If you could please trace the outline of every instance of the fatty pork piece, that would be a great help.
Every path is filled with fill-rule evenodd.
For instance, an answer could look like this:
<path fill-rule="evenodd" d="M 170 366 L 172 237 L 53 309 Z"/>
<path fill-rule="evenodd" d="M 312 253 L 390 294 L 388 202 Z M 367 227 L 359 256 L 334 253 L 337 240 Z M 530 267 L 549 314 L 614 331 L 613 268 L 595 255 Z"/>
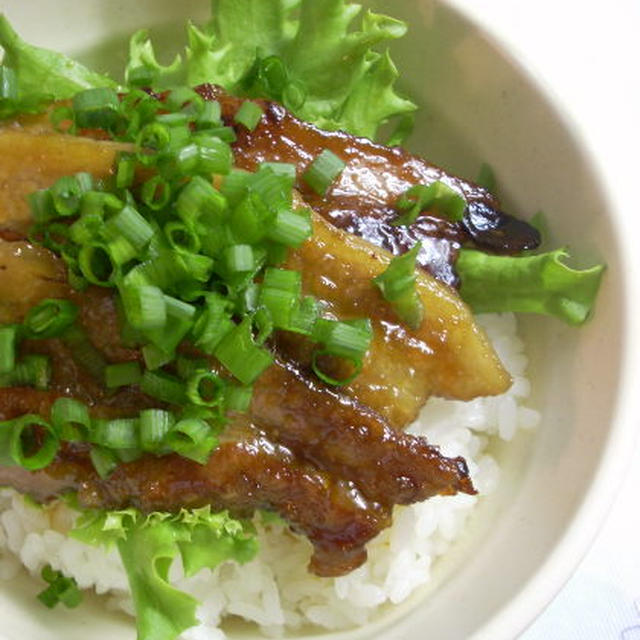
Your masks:
<path fill-rule="evenodd" d="M 99 479 L 89 462 L 88 451 L 80 445 L 65 445 L 55 462 L 46 469 L 32 474 L 17 467 L 0 467 L 0 482 L 44 500 L 74 489 L 82 506 L 109 508 L 132 506 L 148 511 L 212 504 L 216 508 L 229 508 L 235 513 L 247 513 L 256 508 L 275 510 L 298 531 L 307 535 L 315 547 L 310 569 L 320 575 L 341 575 L 360 565 L 367 558 L 363 545 L 389 524 L 392 505 L 416 502 L 436 494 L 475 493 L 463 458 L 447 459 L 420 437 L 396 433 L 375 413 L 321 385 L 310 382 L 291 365 L 278 362 L 257 380 L 249 416 L 234 416 L 221 445 L 205 466 L 174 456 L 159 458 L 151 456 L 121 466 L 106 480 Z M 152 405 L 154 401 L 133 390 L 125 390 L 108 399 L 102 398 L 81 366 L 72 365 L 59 340 L 42 340 L 28 345 L 30 349 L 51 355 L 53 372 L 52 391 L 18 388 L 0 389 L 0 420 L 34 412 L 47 417 L 55 397 L 71 392 L 91 405 L 95 417 L 113 417 Z M 92 289 L 79 301 L 82 306 L 80 317 L 90 336 L 110 330 L 113 308 L 102 302 L 108 294 Z M 249 428 L 249 422 L 264 428 L 267 434 Z M 96 313 L 85 307 L 98 304 Z M 240 431 L 251 437 L 237 438 Z"/>
<path fill-rule="evenodd" d="M 389 505 L 423 500 L 436 494 L 451 494 L 461 491 L 474 493 L 463 459 L 443 458 L 436 449 L 415 436 L 395 432 L 379 414 L 354 399 L 330 389 L 321 382 L 314 382 L 293 363 L 278 359 L 255 383 L 250 415 L 253 422 L 268 431 L 271 436 L 320 468 L 328 470 L 359 484 L 367 496 Z M 115 306 L 109 293 L 95 287 L 79 295 L 69 294 L 80 307 L 79 322 L 94 346 L 114 360 L 137 358 L 138 353 L 123 348 L 120 344 Z M 114 405 L 123 400 L 103 399 L 104 394 L 73 360 L 73 356 L 60 340 L 44 340 L 26 344 L 30 351 L 39 351 L 51 356 L 53 374 L 52 383 L 54 390 L 70 393 L 94 405 L 96 397 L 102 404 Z M 18 272 L 12 271 L 9 275 L 25 283 L 25 291 L 34 290 Z M 0 398 L 9 396 L 10 390 L 0 388 Z M 0 247 L 15 244 L 0 241 Z M 22 406 L 23 412 L 30 412 L 29 406 Z M 13 316 L 7 320 L 15 321 L 21 318 Z M 138 400 L 141 407 L 149 404 Z"/>
<path fill-rule="evenodd" d="M 95 178 L 105 178 L 112 175 L 117 152 L 131 146 L 107 141 L 98 142 L 92 139 L 54 133 L 48 120 L 43 121 L 39 118 L 31 118 L 26 126 L 16 123 L 0 128 L 0 231 L 13 231 L 24 234 L 31 226 L 31 216 L 27 198 L 34 191 L 49 187 L 59 178 L 81 172 L 91 173 Z"/>
<path fill-rule="evenodd" d="M 210 505 L 215 509 L 226 509 L 240 517 L 250 516 L 255 509 L 277 512 L 295 531 L 307 536 L 314 547 L 309 569 L 320 576 L 342 576 L 366 562 L 365 544 L 391 523 L 391 509 L 366 499 L 354 484 L 322 471 L 299 459 L 283 445 L 270 440 L 244 418 L 236 417 L 205 465 L 174 455 L 159 457 L 148 455 L 133 462 L 122 464 L 106 479 L 101 479 L 92 467 L 87 446 L 80 444 L 65 444 L 54 462 L 42 471 L 30 472 L 18 467 L 0 467 L 0 485 L 10 485 L 42 502 L 75 490 L 80 507 L 116 509 L 133 506 L 145 512 L 168 511 Z M 20 389 L 10 391 L 13 396 L 24 394 L 39 395 L 39 401 L 32 397 L 26 401 L 40 407 L 52 401 L 50 393 Z M 6 397 L 0 405 L 8 406 Z"/>
<path fill-rule="evenodd" d="M 482 330 L 477 326 L 468 307 L 452 289 L 424 272 L 417 274 L 417 291 L 424 308 L 424 320 L 418 329 L 412 330 L 399 320 L 371 280 L 386 269 L 392 257 L 389 253 L 335 227 L 318 215 L 313 215 L 313 237 L 290 254 L 285 266 L 302 272 L 304 293 L 313 295 L 325 304 L 325 311 L 341 319 L 367 317 L 371 319 L 374 336 L 361 372 L 346 388 L 347 393 L 383 415 L 396 428 L 403 428 L 416 419 L 420 409 L 431 395 L 466 400 L 479 396 L 496 395 L 508 390 L 511 381 Z M 277 338 L 278 347 L 283 353 L 308 367 L 315 345 L 295 334 L 280 332 Z M 339 364 L 327 372 L 338 380 L 348 375 Z"/>
<path fill-rule="evenodd" d="M 341 132 L 327 132 L 299 120 L 280 105 L 258 99 L 265 113 L 257 127 L 251 131 L 235 122 L 234 116 L 244 100 L 229 95 L 219 87 L 206 84 L 196 88 L 205 99 L 220 101 L 225 124 L 235 128 L 237 139 L 233 146 L 235 161 L 238 167 L 253 171 L 260 162 L 288 162 L 297 166 L 297 187 L 314 210 L 335 225 L 397 255 L 421 242 L 418 264 L 438 279 L 455 287 L 459 282 L 454 266 L 460 246 L 473 246 L 490 252 L 512 254 L 537 247 L 540 241 L 539 233 L 528 224 L 501 211 L 495 197 L 482 187 L 449 173 L 398 147 L 391 148 Z M 410 226 L 395 226 L 392 222 L 397 216 L 395 202 L 408 188 L 418 184 L 428 185 L 436 181 L 442 181 L 466 199 L 467 207 L 462 221 L 452 222 L 426 210 Z M 3 160 L 11 173 L 11 158 L 15 158 L 14 143 L 24 147 L 20 152 L 26 158 L 33 150 L 30 141 L 18 137 L 20 132 L 44 135 L 54 133 L 48 116 L 25 116 L 3 130 L 15 135 L 0 142 L 0 185 L 4 180 Z M 308 187 L 302 176 L 315 157 L 325 149 L 329 149 L 347 163 L 344 171 L 324 195 L 320 196 Z M 52 178 L 59 177 L 59 168 L 66 160 L 61 157 L 61 162 L 48 162 L 47 170 Z M 111 142 L 101 153 L 108 154 L 130 146 Z M 64 149 L 52 138 L 50 153 L 64 156 Z M 76 141 L 78 153 L 92 153 L 90 145 Z M 94 172 L 91 160 L 84 170 Z M 29 192 L 24 182 L 21 188 L 24 196 Z M 0 203 L 0 226 L 3 217 Z"/>
<path fill-rule="evenodd" d="M 260 100 L 264 115 L 256 128 L 250 131 L 234 122 L 234 115 L 244 100 L 229 95 L 219 87 L 207 84 L 196 88 L 204 98 L 220 101 L 226 125 L 235 127 L 237 139 L 233 146 L 236 165 L 252 171 L 262 162 L 286 162 L 297 166 L 297 187 L 314 210 L 335 225 L 397 255 L 405 252 L 418 241 L 423 245 L 417 261 L 435 277 L 451 285 L 458 284 L 453 263 L 461 245 L 470 245 L 490 252 L 512 254 L 537 247 L 540 242 L 539 232 L 525 222 L 501 211 L 497 199 L 485 189 L 450 173 L 399 147 L 392 148 L 342 132 L 327 132 L 298 119 L 279 104 Z M 450 222 L 427 210 L 409 227 L 390 224 L 398 216 L 394 202 L 409 188 L 418 184 L 428 185 L 436 181 L 441 181 L 465 198 L 467 206 L 462 222 Z M 344 170 L 324 195 L 319 195 L 308 186 L 302 176 L 315 157 L 327 148 L 347 163 Z"/>
<path fill-rule="evenodd" d="M 431 395 L 466 400 L 479 395 L 493 395 L 503 392 L 509 386 L 509 378 L 467 308 L 453 291 L 425 273 L 419 280 L 418 288 L 426 311 L 426 321 L 418 332 L 411 332 L 402 326 L 370 280 L 382 271 L 390 258 L 388 253 L 335 228 L 319 216 L 314 216 L 314 236 L 290 255 L 289 266 L 303 269 L 306 291 L 328 302 L 335 313 L 344 318 L 371 315 L 375 329 L 374 343 L 361 375 L 348 389 L 366 404 L 386 416 L 394 426 L 402 427 L 414 419 L 425 400 Z M 15 175 L 17 191 L 25 198 L 24 184 L 31 189 L 48 187 L 55 176 L 73 173 L 90 149 L 96 150 L 96 157 L 90 167 L 97 177 L 109 176 L 115 151 L 111 142 L 84 140 L 86 147 L 67 143 L 78 139 L 57 133 L 48 134 L 17 126 L 0 132 L 0 174 L 8 185 Z M 8 209 L 0 198 L 0 238 L 4 229 L 14 230 L 29 221 L 26 202 Z M 7 278 L 11 275 L 6 270 L 16 263 L 11 247 L 0 248 L 0 267 Z M 305 346 L 292 346 L 283 339 L 282 347 L 287 354 L 304 362 Z M 22 156 L 11 155 L 13 149 L 30 149 L 26 166 Z M 26 302 L 20 295 L 14 304 L 25 306 Z M 21 277 L 18 271 L 12 282 L 19 283 Z M 30 258 L 36 260 L 39 254 L 36 250 Z M 8 305 L 9 296 L 0 305 Z M 18 203 L 17 195 L 10 200 Z"/>

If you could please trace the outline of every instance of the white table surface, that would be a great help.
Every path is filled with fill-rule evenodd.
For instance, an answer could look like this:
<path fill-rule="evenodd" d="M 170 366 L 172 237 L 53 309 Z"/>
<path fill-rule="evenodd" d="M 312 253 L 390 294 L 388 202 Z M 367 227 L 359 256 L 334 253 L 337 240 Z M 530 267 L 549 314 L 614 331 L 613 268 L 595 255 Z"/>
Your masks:
<path fill-rule="evenodd" d="M 637 201 L 640 139 L 640 0 L 611 0 L 607 2 L 582 0 L 451 0 L 470 12 L 490 31 L 502 39 L 539 81 L 547 87 L 568 113 L 595 154 L 602 170 L 617 189 L 629 194 L 629 217 L 637 222 L 640 215 L 640 206 Z M 640 640 L 640 444 L 636 446 L 626 477 L 608 516 L 592 547 L 572 577 L 549 606 L 522 636 L 520 640 Z"/>

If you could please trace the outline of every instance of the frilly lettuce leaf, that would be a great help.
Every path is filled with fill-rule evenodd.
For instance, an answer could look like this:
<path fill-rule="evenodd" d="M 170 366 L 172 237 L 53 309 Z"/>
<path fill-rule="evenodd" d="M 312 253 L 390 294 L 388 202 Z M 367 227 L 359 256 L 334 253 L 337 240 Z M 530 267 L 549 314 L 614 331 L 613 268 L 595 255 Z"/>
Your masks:
<path fill-rule="evenodd" d="M 150 78 L 161 76 L 170 76 L 178 72 L 181 66 L 182 60 L 180 54 L 176 55 L 172 63 L 165 66 L 160 64 L 156 58 L 154 48 L 149 38 L 149 33 L 147 29 L 140 29 L 131 36 L 129 43 L 129 56 L 125 71 L 125 81 L 128 85 L 134 74 L 143 72 L 144 75 Z"/>
<path fill-rule="evenodd" d="M 147 30 L 137 31 L 130 40 L 128 62 L 125 69 L 125 82 L 163 88 L 179 82 L 195 85 L 206 82 L 218 84 L 236 94 L 281 101 L 299 117 L 328 130 L 342 129 L 354 134 L 374 138 L 380 126 L 389 120 L 412 113 L 417 106 L 399 95 L 394 87 L 398 75 L 387 51 L 375 51 L 376 47 L 406 34 L 406 25 L 401 21 L 369 11 L 363 12 L 359 5 L 342 0 L 212 0 L 212 18 L 205 26 L 187 25 L 187 43 L 184 56 L 177 55 L 171 64 L 164 66 L 157 61 Z M 21 99 L 18 107 L 0 114 L 6 116 L 19 111 L 32 111 L 47 101 L 69 98 L 82 89 L 105 86 L 118 86 L 109 77 L 93 72 L 67 56 L 28 44 L 19 38 L 4 16 L 0 16 L 0 44 L 5 50 L 4 64 L 16 70 Z M 361 15 L 359 27 L 353 26 Z"/>
<path fill-rule="evenodd" d="M 406 25 L 401 21 L 368 11 L 363 14 L 359 30 L 351 27 L 362 11 L 360 6 L 343 0 L 303 0 L 297 3 L 286 0 L 212 0 L 212 20 L 202 28 L 189 24 L 185 71 L 188 84 L 215 83 L 234 93 L 279 100 L 299 117 L 328 130 L 340 129 L 373 138 L 381 125 L 391 119 L 414 111 L 416 106 L 396 93 L 394 86 L 398 74 L 387 52 L 376 52 L 373 47 L 406 34 Z M 263 81 L 264 66 L 276 59 L 278 82 Z"/>
<path fill-rule="evenodd" d="M 195 612 L 199 603 L 196 599 L 172 586 L 168 580 L 169 567 L 180 554 L 186 576 L 193 575 L 203 568 L 214 568 L 219 564 L 230 559 L 243 563 L 252 559 L 257 551 L 257 543 L 250 526 L 230 517 L 227 512 L 212 513 L 209 506 L 200 509 L 184 510 L 176 515 L 158 512 L 146 516 L 134 509 L 115 511 L 87 511 L 82 513 L 70 535 L 88 544 L 110 547 L 116 544 L 128 576 L 137 616 L 138 640 L 172 640 L 186 629 L 197 624 Z"/>
<path fill-rule="evenodd" d="M 531 312 L 552 315 L 572 325 L 582 324 L 588 317 L 595 301 L 605 266 L 599 265 L 583 270 L 572 269 L 563 262 L 568 256 L 567 250 L 561 249 L 541 254 L 518 257 L 489 255 L 475 250 L 462 249 L 456 265 L 461 281 L 460 295 L 476 313 L 512 311 L 517 312 Z"/>
<path fill-rule="evenodd" d="M 28 44 L 18 36 L 4 15 L 0 14 L 0 45 L 4 51 L 3 64 L 16 72 L 19 93 L 18 100 L 11 105 L 0 105 L 0 116 L 6 117 L 15 113 L 37 111 L 40 104 L 54 100 L 71 98 L 79 90 L 96 87 L 116 87 L 116 83 L 108 77 L 90 70 L 72 59 L 62 54 Z"/>

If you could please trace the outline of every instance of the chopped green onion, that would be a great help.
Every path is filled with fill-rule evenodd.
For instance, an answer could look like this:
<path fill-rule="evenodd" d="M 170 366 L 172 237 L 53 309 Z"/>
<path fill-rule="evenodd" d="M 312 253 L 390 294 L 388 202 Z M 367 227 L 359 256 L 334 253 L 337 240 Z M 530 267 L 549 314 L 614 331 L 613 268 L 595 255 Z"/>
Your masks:
<path fill-rule="evenodd" d="M 184 86 L 173 89 L 168 93 L 165 99 L 165 105 L 173 111 L 177 111 L 183 109 L 187 106 L 195 103 L 199 105 L 203 102 L 203 98 L 195 91 L 189 87 Z"/>
<path fill-rule="evenodd" d="M 293 310 L 298 301 L 298 296 L 294 293 L 284 290 L 271 287 L 262 287 L 260 291 L 259 304 L 263 305 L 268 311 L 275 327 L 284 329 L 288 329 L 290 322 Z"/>
<path fill-rule="evenodd" d="M 315 324 L 320 314 L 317 301 L 311 296 L 306 296 L 292 311 L 287 330 L 305 335 L 310 335 Z"/>
<path fill-rule="evenodd" d="M 229 144 L 219 138 L 213 137 L 206 140 L 201 140 L 198 146 L 199 159 L 198 166 L 198 171 L 202 173 L 211 174 L 220 174 L 225 175 L 230 172 L 233 162 L 233 156 Z"/>
<path fill-rule="evenodd" d="M 235 131 L 232 127 L 226 126 L 220 126 L 211 128 L 198 130 L 194 136 L 194 140 L 197 141 L 204 138 L 217 138 L 228 144 L 231 144 L 237 140 L 237 136 Z"/>
<path fill-rule="evenodd" d="M 119 189 L 125 189 L 130 187 L 133 183 L 135 175 L 135 158 L 134 154 L 126 152 L 120 154 L 117 164 L 116 173 L 116 187 Z"/>
<path fill-rule="evenodd" d="M 164 443 L 171 449 L 182 456 L 193 460 L 204 465 L 208 460 L 212 451 L 217 445 L 217 439 L 213 433 L 210 426 L 203 420 L 195 418 L 188 418 L 179 421 L 173 426 L 167 435 Z"/>
<path fill-rule="evenodd" d="M 167 319 L 166 302 L 162 289 L 156 286 L 142 285 L 140 286 L 124 286 L 119 289 L 127 319 L 133 328 L 143 330 L 163 328 Z"/>
<path fill-rule="evenodd" d="M 20 466 L 30 471 L 34 471 L 44 468 L 50 464 L 56 456 L 59 446 L 59 442 L 50 424 L 38 416 L 31 414 L 27 414 L 2 424 L 4 429 L 8 426 L 11 430 L 9 445 L 9 453 L 14 462 Z"/>
<path fill-rule="evenodd" d="M 141 412 L 139 417 L 140 421 L 140 443 L 143 450 L 146 451 L 155 452 L 161 449 L 165 438 L 175 421 L 174 417 L 170 412 L 158 409 L 148 409 Z"/>
<path fill-rule="evenodd" d="M 465 199 L 443 182 L 435 181 L 430 186 L 416 185 L 410 188 L 397 199 L 396 206 L 399 211 L 404 212 L 400 217 L 393 221 L 394 225 L 411 225 L 423 211 L 432 211 L 442 214 L 448 219 L 455 222 L 462 220 L 467 205 Z"/>
<path fill-rule="evenodd" d="M 358 360 L 362 359 L 369 348 L 372 338 L 372 328 L 369 320 L 336 321 L 320 318 L 316 323 L 313 330 L 313 339 L 325 346 L 325 350 L 334 356 Z"/>
<path fill-rule="evenodd" d="M 263 115 L 263 110 L 257 103 L 250 101 L 245 101 L 239 108 L 234 117 L 235 122 L 244 125 L 248 130 L 252 131 L 255 129 Z"/>
<path fill-rule="evenodd" d="M 196 371 L 187 382 L 187 397 L 193 404 L 201 406 L 212 407 L 221 405 L 224 398 L 225 384 L 223 380 L 216 374 L 210 371 Z"/>
<path fill-rule="evenodd" d="M 251 323 L 250 318 L 246 318 L 237 326 L 216 346 L 214 354 L 227 369 L 239 380 L 246 385 L 252 384 L 258 378 L 262 372 L 272 364 L 273 358 L 270 353 L 254 343 L 251 333 Z"/>
<path fill-rule="evenodd" d="M 342 172 L 347 164 L 327 148 L 319 156 L 318 155 L 304 173 L 303 178 L 308 185 L 319 195 L 324 196 L 331 185 L 334 181 Z"/>
<path fill-rule="evenodd" d="M 231 207 L 235 208 L 248 193 L 248 187 L 253 174 L 247 171 L 239 169 L 232 169 L 230 173 L 225 176 L 220 187 L 221 192 L 228 202 Z"/>
<path fill-rule="evenodd" d="M 139 442 L 139 420 L 134 418 L 117 418 L 119 419 L 95 421 L 91 436 L 92 441 L 96 444 L 103 446 L 109 449 L 137 449 Z"/>
<path fill-rule="evenodd" d="M 164 125 L 169 127 L 170 129 L 175 127 L 179 125 L 187 125 L 190 119 L 188 113 L 175 112 L 177 113 L 172 113 L 160 114 L 156 116 L 156 121 Z"/>
<path fill-rule="evenodd" d="M 72 216 L 78 212 L 84 194 L 92 189 L 92 177 L 88 174 L 79 173 L 74 176 L 64 176 L 57 180 L 50 189 L 53 205 L 58 216 Z"/>
<path fill-rule="evenodd" d="M 351 363 L 353 367 L 352 372 L 344 378 L 340 379 L 335 378 L 327 374 L 320 367 L 319 358 L 326 356 L 332 356 L 336 355 L 327 350 L 318 350 L 313 353 L 312 360 L 312 369 L 318 378 L 330 386 L 345 386 L 350 384 L 360 373 L 363 365 L 362 360 L 346 357 L 345 359 Z"/>
<path fill-rule="evenodd" d="M 222 298 L 214 294 L 210 294 L 205 301 L 205 306 L 196 320 L 192 329 L 192 336 L 194 340 L 194 345 L 206 354 L 212 354 L 217 346 L 223 338 L 233 330 L 235 326 L 231 319 L 228 307 L 228 303 Z"/>
<path fill-rule="evenodd" d="M 180 405 L 186 403 L 186 392 L 185 385 L 178 379 L 162 372 L 145 371 L 140 382 L 140 388 L 143 393 L 169 404 Z"/>
<path fill-rule="evenodd" d="M 0 375 L 0 386 L 31 386 L 39 390 L 48 390 L 51 378 L 51 366 L 49 358 L 47 356 L 36 354 L 24 355 L 16 365 L 12 372 Z"/>
<path fill-rule="evenodd" d="M 158 211 L 167 206 L 171 199 L 172 192 L 170 183 L 165 180 L 160 176 L 154 176 L 144 183 L 141 190 L 141 198 L 145 205 L 154 211 Z"/>
<path fill-rule="evenodd" d="M 0 374 L 6 374 L 12 372 L 15 367 L 15 355 L 16 351 L 17 325 L 0 326 Z"/>
<path fill-rule="evenodd" d="M 167 223 L 164 228 L 164 232 L 170 244 L 174 249 L 191 253 L 196 253 L 200 250 L 201 244 L 200 237 L 192 228 L 181 222 L 173 221 Z"/>
<path fill-rule="evenodd" d="M 26 332 L 29 337 L 40 339 L 58 337 L 71 326 L 75 322 L 78 312 L 77 306 L 69 300 L 59 299 L 45 299 L 29 310 L 23 323 Z"/>
<path fill-rule="evenodd" d="M 252 246 L 248 244 L 237 244 L 226 248 L 223 253 L 226 268 L 230 273 L 245 272 L 249 272 L 253 270 L 254 266 L 254 255 Z"/>
<path fill-rule="evenodd" d="M 109 287 L 113 286 L 113 282 L 117 271 L 117 267 L 112 260 L 108 246 L 98 242 L 93 242 L 83 245 L 80 249 L 78 260 L 78 265 L 82 274 L 90 283 L 104 287 Z"/>
<path fill-rule="evenodd" d="M 198 129 L 206 129 L 218 126 L 221 124 L 221 107 L 219 102 L 215 101 L 204 101 L 202 109 L 196 120 L 196 125 Z"/>
<path fill-rule="evenodd" d="M 82 128 L 97 129 L 110 129 L 115 125 L 118 119 L 119 110 L 120 106 L 117 94 L 113 89 L 103 87 L 89 89 L 76 93 L 72 100 L 72 106 L 75 116 L 75 121 L 77 126 Z"/>
<path fill-rule="evenodd" d="M 49 608 L 55 607 L 58 603 L 62 603 L 68 608 L 75 608 L 82 602 L 82 594 L 74 578 L 66 577 L 59 571 L 54 571 L 50 565 L 46 565 L 41 572 L 41 578 L 50 585 L 36 596 L 40 602 Z"/>
<path fill-rule="evenodd" d="M 31 193 L 27 196 L 32 218 L 36 224 L 47 222 L 56 216 L 56 210 L 54 206 L 53 199 L 50 189 L 42 189 Z"/>
<path fill-rule="evenodd" d="M 142 347 L 142 354 L 146 368 L 151 371 L 156 370 L 171 362 L 174 356 L 173 350 L 166 350 L 154 344 L 148 344 Z"/>
<path fill-rule="evenodd" d="M 149 223 L 136 209 L 129 205 L 126 205 L 117 213 L 110 218 L 106 224 L 104 232 L 106 236 L 111 240 L 121 237 L 126 239 L 136 251 L 142 250 L 150 241 L 154 235 L 154 231 Z"/>
<path fill-rule="evenodd" d="M 268 228 L 267 221 L 272 215 L 267 206 L 257 194 L 253 193 L 248 193 L 235 208 L 232 216 L 229 221 L 229 226 L 234 236 L 239 242 L 251 244 L 255 244 L 264 238 Z"/>
<path fill-rule="evenodd" d="M 51 423 L 60 440 L 67 441 L 85 441 L 88 439 L 91 426 L 91 421 L 88 409 L 86 405 L 72 398 L 63 397 L 57 399 L 52 406 L 51 411 Z"/>
<path fill-rule="evenodd" d="M 229 385 L 226 390 L 225 397 L 225 409 L 228 411 L 245 412 L 249 409 L 253 392 L 252 386 L 243 386 Z"/>
<path fill-rule="evenodd" d="M 90 458 L 95 469 L 99 476 L 103 479 L 108 478 L 118 465 L 118 458 L 114 452 L 107 448 L 96 445 L 93 445 L 90 451 Z"/>
<path fill-rule="evenodd" d="M 214 224 L 220 222 L 227 209 L 226 200 L 222 194 L 214 188 L 211 183 L 200 176 L 196 176 L 182 189 L 176 201 L 175 206 L 179 216 L 187 224 L 194 223 L 202 218 L 205 224 Z"/>
<path fill-rule="evenodd" d="M 142 376 L 140 365 L 136 362 L 125 362 L 106 366 L 104 371 L 105 379 L 105 384 L 107 388 L 114 388 L 131 385 L 139 383 Z"/>
<path fill-rule="evenodd" d="M 310 217 L 299 212 L 295 212 L 287 210 L 278 211 L 272 224 L 268 230 L 268 237 L 272 240 L 291 247 L 298 247 L 312 235 L 312 227 Z"/>
<path fill-rule="evenodd" d="M 258 308 L 253 315 L 253 322 L 258 332 L 254 339 L 255 343 L 260 346 L 264 344 L 267 338 L 273 333 L 275 326 L 271 314 L 266 307 L 263 306 Z"/>
<path fill-rule="evenodd" d="M 157 154 L 167 149 L 171 141 L 171 136 L 168 128 L 156 122 L 144 126 L 137 135 L 136 143 L 140 150 L 137 155 L 138 160 L 145 165 L 149 165 L 154 164 L 157 160 Z"/>
<path fill-rule="evenodd" d="M 412 249 L 404 254 L 393 258 L 384 272 L 373 279 L 374 284 L 379 288 L 385 300 L 391 303 L 392 307 L 401 320 L 414 330 L 419 328 L 424 318 L 424 306 L 416 288 L 416 280 L 415 269 L 417 257 L 421 247 L 421 243 L 417 243 Z"/>

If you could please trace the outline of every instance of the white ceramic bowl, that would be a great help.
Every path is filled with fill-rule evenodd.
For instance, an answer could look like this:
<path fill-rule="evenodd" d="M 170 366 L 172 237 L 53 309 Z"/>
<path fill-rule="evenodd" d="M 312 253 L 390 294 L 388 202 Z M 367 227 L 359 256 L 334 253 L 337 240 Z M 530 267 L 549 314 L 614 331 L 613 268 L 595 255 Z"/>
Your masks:
<path fill-rule="evenodd" d="M 634 311 L 630 241 L 623 231 L 621 202 L 553 96 L 526 72 L 500 35 L 485 32 L 473 16 L 445 2 L 399 0 L 376 3 L 376 8 L 409 20 L 411 34 L 395 48 L 405 87 L 424 107 L 412 146 L 437 163 L 463 175 L 474 176 L 481 162 L 487 161 L 496 169 L 506 210 L 527 216 L 542 208 L 549 216 L 555 242 L 569 244 L 582 261 L 606 260 L 608 269 L 594 319 L 578 331 L 551 320 L 527 317 L 522 324 L 529 346 L 535 397 L 543 413 L 543 423 L 535 434 L 521 436 L 500 453 L 505 470 L 500 490 L 482 503 L 462 539 L 436 570 L 433 583 L 377 623 L 355 631 L 321 636 L 331 640 L 379 637 L 412 640 L 426 637 L 457 640 L 469 637 L 497 639 L 515 637 L 553 596 L 585 551 L 611 499 L 630 448 L 634 400 L 629 387 L 636 342 L 629 328 Z M 110 51 L 124 51 L 125 36 L 140 26 L 155 26 L 160 37 L 170 43 L 175 23 L 206 14 L 207 0 L 141 0 L 133 3 L 116 0 L 27 0 L 5 0 L 3 8 L 14 25 L 29 40 L 106 64 L 109 69 L 122 68 L 123 57 L 110 57 Z M 0 634 L 10 640 L 26 638 L 80 640 L 90 635 L 95 640 L 134 637 L 130 621 L 106 611 L 95 601 L 78 610 L 44 613 L 32 598 L 38 587 L 25 577 L 0 588 Z"/>

